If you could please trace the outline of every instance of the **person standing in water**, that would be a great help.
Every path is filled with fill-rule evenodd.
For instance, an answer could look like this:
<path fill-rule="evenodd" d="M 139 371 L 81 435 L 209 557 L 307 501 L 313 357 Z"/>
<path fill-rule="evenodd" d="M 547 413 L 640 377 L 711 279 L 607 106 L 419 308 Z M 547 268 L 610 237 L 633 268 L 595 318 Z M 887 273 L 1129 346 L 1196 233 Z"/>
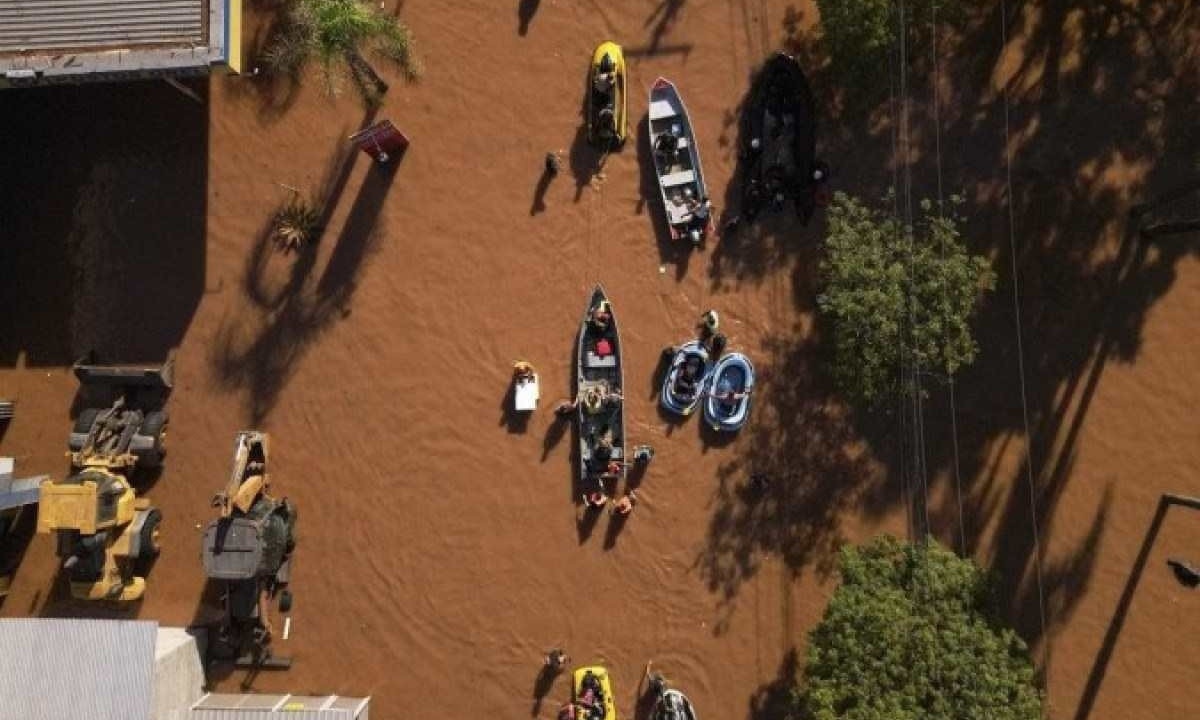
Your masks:
<path fill-rule="evenodd" d="M 615 503 L 611 513 L 621 516 L 627 516 L 631 514 L 638 499 L 635 490 L 629 490 L 627 494 Z"/>
<path fill-rule="evenodd" d="M 570 659 L 563 649 L 559 648 L 553 648 L 548 652 L 544 658 L 544 666 L 554 673 L 559 673 L 566 667 Z"/>
<path fill-rule="evenodd" d="M 560 171 L 561 167 L 561 161 L 557 151 L 551 151 L 546 153 L 544 164 L 544 172 L 551 178 L 556 177 Z"/>

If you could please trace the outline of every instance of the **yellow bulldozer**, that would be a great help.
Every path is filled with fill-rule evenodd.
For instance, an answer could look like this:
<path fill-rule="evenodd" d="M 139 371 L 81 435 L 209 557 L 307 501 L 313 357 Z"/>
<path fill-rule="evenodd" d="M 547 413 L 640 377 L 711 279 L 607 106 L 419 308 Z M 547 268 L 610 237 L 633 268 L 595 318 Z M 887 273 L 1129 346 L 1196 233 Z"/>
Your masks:
<path fill-rule="evenodd" d="M 158 554 L 161 513 L 138 495 L 130 480 L 137 468 L 154 470 L 162 465 L 168 416 L 163 407 L 173 385 L 173 357 L 159 367 L 100 365 L 88 358 L 74 365 L 85 409 L 78 414 L 68 443 L 73 473 L 62 482 L 48 481 L 42 484 L 37 526 L 38 533 L 57 535 L 57 554 L 64 559 L 63 568 L 69 575 L 72 596 L 79 599 L 129 601 L 143 597 L 146 582 L 139 572 Z"/>

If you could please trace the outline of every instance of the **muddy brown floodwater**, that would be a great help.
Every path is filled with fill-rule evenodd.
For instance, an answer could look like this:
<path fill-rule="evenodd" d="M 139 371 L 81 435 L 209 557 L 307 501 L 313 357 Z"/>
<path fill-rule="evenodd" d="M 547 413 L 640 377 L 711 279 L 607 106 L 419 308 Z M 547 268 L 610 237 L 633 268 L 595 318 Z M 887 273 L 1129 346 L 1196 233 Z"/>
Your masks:
<path fill-rule="evenodd" d="M 60 474 L 74 388 L 68 365 L 84 349 L 121 359 L 152 360 L 179 346 L 167 466 L 146 492 L 164 512 L 163 549 L 140 605 L 118 611 L 64 599 L 50 537 L 28 543 L 3 615 L 133 615 L 177 626 L 205 619 L 198 530 L 229 467 L 234 432 L 252 426 L 271 431 L 274 485 L 300 506 L 292 637 L 279 647 L 296 658 L 291 672 L 259 676 L 255 689 L 371 695 L 379 717 L 549 716 L 570 691 L 565 676 L 548 688 L 535 685 L 544 650 L 563 645 L 575 662 L 609 665 L 622 717 L 634 713 L 638 682 L 648 659 L 691 696 L 703 718 L 774 717 L 772 700 L 837 581 L 831 569 L 837 545 L 908 528 L 899 431 L 887 416 L 859 422 L 838 402 L 821 372 L 813 316 L 820 221 L 806 229 L 780 222 L 687 256 L 665 242 L 645 180 L 645 92 L 659 74 L 675 80 L 690 110 L 717 206 L 735 169 L 736 115 L 754 66 L 780 47 L 810 53 L 815 10 L 808 2 L 517 1 L 404 2 L 426 71 L 417 85 L 397 79 L 378 113 L 367 113 L 350 91 L 328 100 L 315 80 L 298 89 L 247 75 L 196 82 L 203 106 L 159 82 L 4 92 L 0 100 L 4 189 L 0 392 L 19 403 L 1 448 L 23 472 Z M 1002 52 L 997 15 L 983 13 L 944 43 L 942 117 L 933 125 L 928 81 L 912 80 L 914 193 L 934 195 L 934 128 L 940 129 L 947 187 L 966 193 L 969 242 L 995 259 L 1002 281 L 980 315 L 982 360 L 958 382 L 953 436 L 944 386 L 929 395 L 929 528 L 1003 575 L 1003 607 L 1046 666 L 1052 718 L 1184 718 L 1200 655 L 1190 637 L 1200 596 L 1166 576 L 1165 556 L 1200 558 L 1200 512 L 1174 507 L 1155 536 L 1147 535 L 1161 492 L 1195 493 L 1200 267 L 1184 235 L 1147 246 L 1125 232 L 1128 207 L 1187 181 L 1197 145 L 1183 98 L 1195 97 L 1195 11 L 1150 2 L 1145 27 L 1082 2 L 1015 10 Z M 657 448 L 629 522 L 581 528 L 572 495 L 571 432 L 549 410 L 571 387 L 574 332 L 593 283 L 607 287 L 624 336 L 630 441 Z M 660 415 L 655 402 L 661 348 L 689 337 L 702 310 L 718 308 L 732 347 L 750 354 L 763 376 L 750 427 L 725 440 Z M 602 162 L 583 142 L 580 113 L 588 58 L 605 38 L 624 44 L 629 64 L 631 141 Z M 1018 253 L 1046 622 L 1040 623 L 1014 332 L 1000 87 L 1010 90 Z M 887 97 L 868 119 L 823 122 L 819 141 L 841 188 L 871 194 L 891 182 Z M 289 195 L 282 184 L 328 201 L 332 214 L 315 254 L 283 256 L 264 244 L 263 225 Z M 347 149 L 345 138 L 368 120 L 392 118 L 414 141 L 397 169 L 386 173 Z M 506 414 L 510 362 L 529 359 L 541 372 L 543 406 L 525 423 Z M 562 150 L 564 172 L 539 189 L 544 153 Z M 751 471 L 774 478 L 766 496 L 754 501 L 742 489 Z M 1120 613 L 1136 558 L 1148 542 L 1149 561 Z M 1087 112 L 1113 119 L 1109 130 L 1070 122 Z M 827 99 L 832 84 L 813 63 L 814 86 Z M 217 681 L 235 689 L 240 672 Z"/>

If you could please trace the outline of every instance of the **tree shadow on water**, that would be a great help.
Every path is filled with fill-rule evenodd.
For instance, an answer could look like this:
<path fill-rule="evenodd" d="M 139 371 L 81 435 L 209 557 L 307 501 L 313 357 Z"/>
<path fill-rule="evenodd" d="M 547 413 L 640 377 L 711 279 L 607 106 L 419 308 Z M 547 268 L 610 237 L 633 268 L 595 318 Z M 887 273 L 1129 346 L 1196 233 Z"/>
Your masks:
<path fill-rule="evenodd" d="M 796 693 L 798 692 L 799 660 L 797 650 L 793 647 L 786 652 L 782 660 L 776 677 L 766 684 L 760 686 L 750 698 L 748 716 L 750 720 L 784 720 L 795 716 L 796 704 Z"/>
<path fill-rule="evenodd" d="M 710 503 L 713 507 L 706 544 L 694 563 L 718 601 L 714 634 L 723 634 L 736 607 L 736 597 L 743 584 L 754 578 L 765 555 L 777 556 L 794 573 L 813 565 L 821 574 L 832 571 L 841 541 L 840 520 L 855 509 L 874 517 L 886 510 L 891 500 L 847 409 L 828 392 L 828 383 L 816 369 L 816 342 L 809 340 L 767 340 L 765 361 L 759 363 L 759 398 L 747 427 L 743 453 L 718 468 L 719 484 Z M 752 473 L 770 478 L 765 490 L 747 493 L 744 481 Z"/>
<path fill-rule="evenodd" d="M 541 0 L 519 0 L 518 7 L 518 34 L 523 37 L 528 33 L 529 26 L 538 10 Z"/>
<path fill-rule="evenodd" d="M 799 30 L 794 13 L 784 22 L 783 46 L 801 57 L 819 102 L 822 154 L 834 164 L 836 188 L 870 200 L 899 178 L 894 154 L 907 138 L 914 200 L 957 192 L 965 195 L 963 237 L 970 250 L 990 257 L 998 274 L 997 288 L 985 296 L 975 322 L 979 358 L 954 382 L 955 412 L 951 417 L 948 385 L 934 380 L 926 384 L 924 434 L 930 496 L 958 474 L 963 484 L 961 522 L 953 487 L 939 495 L 949 500 L 929 508 L 929 531 L 997 572 L 1010 618 L 1031 646 L 1050 638 L 1070 618 L 1099 562 L 1096 552 L 1112 507 L 1113 488 L 1090 496 L 1095 507 L 1080 539 L 1068 543 L 1052 536 L 1057 512 L 1072 480 L 1088 413 L 1109 362 L 1134 363 L 1139 356 L 1148 313 L 1171 289 L 1180 261 L 1197 252 L 1197 245 L 1172 239 L 1138 240 L 1138 226 L 1155 218 L 1130 218 L 1130 210 L 1195 177 L 1200 138 L 1191 103 L 1200 88 L 1194 68 L 1200 31 L 1200 7 L 1160 0 L 1128 4 L 1066 0 L 1048 3 L 1011 3 L 1005 18 L 997 4 L 967 10 L 959 24 L 939 21 L 939 105 L 935 118 L 930 79 L 934 77 L 930 44 L 913 37 L 906 72 L 910 136 L 900 138 L 886 72 L 862 95 L 883 99 L 858 108 L 849 105 L 854 88 L 840 87 L 814 36 Z M 760 280 L 792 246 L 764 246 L 724 238 L 712 270 L 714 282 Z M 912 471 L 899 451 L 909 431 L 895 423 L 863 434 L 894 485 Z M 720 495 L 715 520 L 736 528 L 750 513 Z M 931 18 L 914 18 L 927 37 Z M 1045 597 L 1046 623 L 1041 622 L 1039 597 Z M 1019 322 L 1023 357 L 1016 353 Z M 1011 194 L 1006 176 L 1011 158 Z M 1033 522 L 1042 535 L 1035 544 Z"/>
<path fill-rule="evenodd" d="M 686 0 L 661 0 L 652 13 L 644 23 L 644 27 L 651 27 L 651 33 L 646 53 L 652 55 L 658 51 L 665 35 L 671 30 L 678 15 L 685 5 Z"/>
<path fill-rule="evenodd" d="M 246 16 L 251 19 L 242 26 L 247 29 L 243 33 L 244 73 L 223 79 L 230 93 L 235 98 L 246 97 L 258 105 L 257 118 L 260 124 L 269 124 L 281 118 L 295 104 L 303 80 L 302 73 L 275 72 L 267 61 L 268 50 L 281 39 L 286 29 L 286 21 L 283 15 L 285 3 L 277 0 L 253 0 L 247 3 Z"/>
<path fill-rule="evenodd" d="M 997 572 L 1012 621 L 1030 645 L 1047 642 L 1070 618 L 1100 560 L 1096 554 L 1112 506 L 1112 482 L 1093 496 L 1095 505 L 1086 533 L 1068 548 L 1049 531 L 1071 481 L 1088 413 L 1109 362 L 1135 363 L 1149 310 L 1170 291 L 1179 261 L 1197 252 L 1196 245 L 1139 239 L 1139 226 L 1155 219 L 1130 212 L 1194 176 L 1199 137 L 1189 103 L 1200 87 L 1193 71 L 1200 16 L 1195 8 L 1153 0 L 1134 8 L 1112 3 L 1061 2 L 1011 7 L 1010 17 L 1001 18 L 998 7 L 977 11 L 945 46 L 952 52 L 941 73 L 955 81 L 942 97 L 942 148 L 965 148 L 943 158 L 945 187 L 967 188 L 970 219 L 962 232 L 975 251 L 991 255 L 999 275 L 997 289 L 986 296 L 976 323 L 980 351 L 978 360 L 955 384 L 958 433 L 952 430 L 947 387 L 932 389 L 926 425 L 929 468 L 951 478 L 957 469 L 965 480 L 962 526 L 955 506 L 931 509 L 931 530 Z M 918 146 L 913 182 L 929 187 L 937 169 L 936 155 Z M 1015 332 L 1020 322 L 1030 434 L 1027 444 Z M 1007 92 L 1012 164 L 1011 199 L 1005 186 L 1005 96 Z M 1014 473 L 998 470 L 1006 446 L 1021 453 Z M 932 128 L 930 110 L 916 105 L 911 123 Z M 1008 47 L 1000 46 L 1000 23 L 1007 23 Z M 1070 561 L 1047 561 L 1047 546 Z M 1021 303 L 1014 304 L 1014 264 Z M 1009 202 L 1016 232 L 1009 236 Z"/>

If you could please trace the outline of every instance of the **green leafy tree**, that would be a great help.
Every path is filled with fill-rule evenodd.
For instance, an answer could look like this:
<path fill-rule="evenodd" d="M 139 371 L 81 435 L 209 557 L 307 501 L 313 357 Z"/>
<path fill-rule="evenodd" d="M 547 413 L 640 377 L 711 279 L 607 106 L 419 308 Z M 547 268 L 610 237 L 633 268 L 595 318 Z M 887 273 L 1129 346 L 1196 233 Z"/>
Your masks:
<path fill-rule="evenodd" d="M 1035 684 L 1034 671 L 1025 643 L 1011 630 L 998 624 L 993 584 L 977 565 L 956 555 L 934 542 L 914 546 L 884 535 L 860 547 L 846 546 L 842 551 L 840 567 L 842 583 L 833 596 L 822 621 L 810 634 L 804 689 L 798 696 L 799 704 L 815 720 L 1039 720 L 1041 712 L 1041 693 Z"/>
<path fill-rule="evenodd" d="M 887 58 L 895 37 L 896 28 L 892 10 L 893 0 L 816 0 L 819 11 L 822 43 L 832 62 L 834 70 L 853 83 L 858 84 L 879 72 L 879 68 L 886 66 Z"/>
<path fill-rule="evenodd" d="M 413 42 L 408 27 L 393 16 L 376 9 L 374 5 L 357 0 L 291 0 L 284 10 L 280 31 L 265 52 L 265 61 L 269 67 L 278 72 L 297 74 L 314 58 L 321 64 L 328 92 L 335 95 L 338 90 L 340 76 L 347 71 L 368 102 L 377 102 L 389 87 L 366 58 L 367 54 L 374 54 L 395 63 L 410 81 L 419 75 L 420 65 L 413 53 Z"/>
<path fill-rule="evenodd" d="M 873 404 L 911 390 L 912 373 L 900 373 L 906 367 L 949 377 L 974 360 L 978 349 L 969 325 L 983 292 L 994 287 L 995 276 L 986 257 L 968 254 L 959 236 L 958 221 L 952 213 L 940 218 L 928 201 L 922 202 L 923 217 L 909 233 L 899 220 L 839 191 L 828 210 L 828 234 L 825 241 L 825 255 L 820 266 L 823 287 L 817 305 L 832 326 L 835 362 L 833 374 L 843 392 L 855 400 Z M 962 202 L 954 198 L 952 207 Z"/>
<path fill-rule="evenodd" d="M 893 0 L 816 0 L 819 11 L 822 43 L 832 62 L 833 69 L 846 81 L 860 89 L 867 85 L 879 86 L 880 69 L 887 67 L 889 55 L 895 46 L 899 29 L 898 4 Z M 908 0 L 905 4 L 905 28 L 915 49 L 921 47 L 927 37 L 935 9 L 940 23 L 954 23 L 963 17 L 960 0 Z"/>

